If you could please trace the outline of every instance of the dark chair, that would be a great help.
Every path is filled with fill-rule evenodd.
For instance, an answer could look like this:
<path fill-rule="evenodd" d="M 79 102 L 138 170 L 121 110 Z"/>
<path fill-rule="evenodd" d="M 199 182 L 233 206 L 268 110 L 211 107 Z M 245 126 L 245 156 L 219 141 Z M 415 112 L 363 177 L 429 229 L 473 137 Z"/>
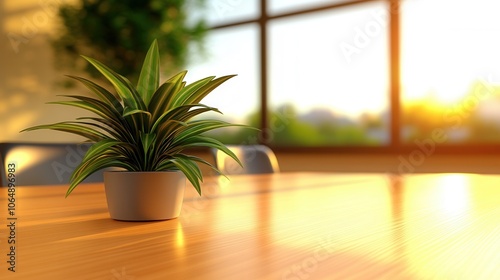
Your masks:
<path fill-rule="evenodd" d="M 8 186 L 8 164 L 15 164 L 15 170 L 16 186 L 37 185 L 47 185 L 68 184 L 71 174 L 81 161 L 91 144 L 87 143 L 19 143 L 12 142 L 8 143 L 0 143 L 0 162 L 2 167 L 1 176 L 1 186 Z M 84 182 L 103 182 L 103 172 L 97 172 L 87 178 Z"/>
<path fill-rule="evenodd" d="M 227 175 L 242 174 L 256 174 L 275 173 L 280 172 L 277 159 L 273 151 L 269 147 L 262 145 L 227 145 L 228 148 L 236 154 L 243 164 L 243 169 L 238 163 L 221 151 L 213 149 L 211 151 L 215 161 L 216 167 L 223 172 L 222 173 Z"/>

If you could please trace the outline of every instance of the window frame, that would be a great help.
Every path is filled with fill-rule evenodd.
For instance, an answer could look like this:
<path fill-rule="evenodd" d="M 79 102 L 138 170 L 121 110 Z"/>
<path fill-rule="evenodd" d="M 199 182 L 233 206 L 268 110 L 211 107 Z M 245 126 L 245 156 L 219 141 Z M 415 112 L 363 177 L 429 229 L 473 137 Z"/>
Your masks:
<path fill-rule="evenodd" d="M 404 143 L 401 139 L 401 125 L 400 121 L 401 111 L 401 66 L 400 7 L 403 0 L 347 0 L 343 2 L 325 5 L 283 13 L 271 15 L 268 11 L 268 0 L 260 0 L 260 13 L 257 18 L 238 21 L 211 26 L 210 29 L 220 29 L 249 24 L 257 24 L 259 31 L 258 42 L 260 61 L 260 123 L 261 135 L 258 142 L 272 147 L 276 151 L 283 152 L 306 153 L 333 153 L 348 154 L 369 153 L 376 154 L 380 153 L 409 154 L 423 148 L 415 143 Z M 390 118 L 389 133 L 389 144 L 380 146 L 318 146 L 314 147 L 296 146 L 291 147 L 273 145 L 267 141 L 265 133 L 270 130 L 268 99 L 268 22 L 278 19 L 342 8 L 349 6 L 361 5 L 375 1 L 386 2 L 389 12 L 388 37 L 389 65 L 389 95 L 388 93 Z M 500 153 L 500 143 L 496 144 L 462 144 L 436 145 L 432 150 L 432 154 L 483 154 Z"/>

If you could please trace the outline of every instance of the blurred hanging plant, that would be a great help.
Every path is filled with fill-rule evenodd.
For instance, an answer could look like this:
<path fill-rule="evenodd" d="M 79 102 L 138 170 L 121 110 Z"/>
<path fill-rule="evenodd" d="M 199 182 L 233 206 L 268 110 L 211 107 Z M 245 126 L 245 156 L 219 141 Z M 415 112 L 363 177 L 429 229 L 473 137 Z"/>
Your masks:
<path fill-rule="evenodd" d="M 168 74 L 178 71 L 186 64 L 190 45 L 196 46 L 198 51 L 203 51 L 203 42 L 208 29 L 203 19 L 188 21 L 188 14 L 191 9 L 204 8 L 205 0 L 79 0 L 70 4 L 62 4 L 59 9 L 59 15 L 61 22 L 61 31 L 53 41 L 53 46 L 56 53 L 56 66 L 61 69 L 82 70 L 97 78 L 100 74 L 89 64 L 80 64 L 79 54 L 84 53 L 100 61 L 114 66 L 117 72 L 136 80 L 138 76 L 137 69 L 139 69 L 151 41 L 157 39 L 162 58 L 161 64 Z"/>

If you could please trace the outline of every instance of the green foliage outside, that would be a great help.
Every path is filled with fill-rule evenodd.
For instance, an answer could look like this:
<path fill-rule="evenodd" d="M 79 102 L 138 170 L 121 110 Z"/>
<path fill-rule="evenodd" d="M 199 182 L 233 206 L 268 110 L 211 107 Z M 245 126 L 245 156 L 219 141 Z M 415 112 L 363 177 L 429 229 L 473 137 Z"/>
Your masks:
<path fill-rule="evenodd" d="M 467 94 L 460 100 L 451 104 L 443 104 L 434 98 L 430 97 L 412 102 L 408 102 L 404 104 L 402 122 L 403 128 L 403 141 L 410 143 L 418 139 L 423 139 L 432 137 L 432 133 L 437 129 L 445 131 L 447 141 L 443 144 L 463 144 L 467 143 L 476 144 L 500 142 L 500 122 L 498 121 L 499 113 L 496 113 L 500 105 L 500 87 L 492 85 L 482 81 L 478 81 L 473 84 Z"/>
<path fill-rule="evenodd" d="M 434 131 L 438 129 L 444 132 L 447 140 L 444 144 L 465 144 L 500 143 L 500 109 L 500 87 L 483 82 L 476 82 L 470 88 L 469 92 L 460 100 L 452 104 L 444 104 L 431 97 L 403 103 L 401 121 L 401 133 L 403 143 L 411 144 L 416 140 L 421 140 L 432 137 Z M 304 121 L 293 106 L 287 105 L 270 112 L 270 129 L 262 137 L 255 131 L 242 130 L 228 131 L 215 131 L 213 135 L 225 143 L 237 144 L 258 142 L 264 138 L 274 145 L 281 146 L 378 146 L 389 145 L 390 120 L 382 118 L 389 112 L 382 112 L 377 115 L 365 115 L 349 123 L 339 124 L 332 120 L 326 120 L 314 122 Z M 254 127 L 260 127 L 259 113 L 254 113 L 247 117 L 246 123 Z"/>
<path fill-rule="evenodd" d="M 247 144 L 256 143 L 263 140 L 268 140 L 271 144 L 279 146 L 343 146 L 341 145 L 365 146 L 384 145 L 384 141 L 369 135 L 369 131 L 375 128 L 372 122 L 365 121 L 339 126 L 334 123 L 325 121 L 313 123 L 301 120 L 300 115 L 291 105 L 285 105 L 270 113 L 270 123 L 268 131 L 258 132 L 242 129 L 231 131 L 227 129 L 223 131 L 215 131 L 210 135 L 227 144 Z M 247 119 L 246 124 L 253 127 L 259 127 L 260 123 L 259 113 L 252 113 Z M 382 131 L 388 131 L 388 129 L 383 127 L 379 127 L 375 129 Z"/>
<path fill-rule="evenodd" d="M 73 72 L 77 69 L 85 71 L 95 78 L 100 78 L 99 73 L 89 64 L 79 59 L 79 55 L 83 53 L 109 65 L 113 65 L 115 70 L 122 75 L 130 78 L 133 82 L 137 80 L 142 62 L 151 41 L 157 39 L 162 59 L 162 67 L 168 76 L 177 72 L 187 63 L 189 46 L 198 46 L 198 50 L 202 52 L 204 39 L 208 29 L 203 19 L 191 23 L 188 19 L 190 9 L 201 9 L 204 5 L 205 0 L 140 0 L 79 0 L 74 4 L 69 3 L 63 4 L 59 7 L 60 29 L 57 37 L 52 41 L 59 68 Z"/>

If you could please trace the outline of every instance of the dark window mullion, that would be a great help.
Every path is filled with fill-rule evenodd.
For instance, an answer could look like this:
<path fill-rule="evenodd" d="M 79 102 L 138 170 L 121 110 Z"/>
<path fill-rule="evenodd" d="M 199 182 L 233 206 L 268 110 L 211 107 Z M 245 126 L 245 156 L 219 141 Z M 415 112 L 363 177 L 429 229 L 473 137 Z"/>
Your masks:
<path fill-rule="evenodd" d="M 261 135 L 259 141 L 264 144 L 268 144 L 268 135 L 267 135 L 269 124 L 268 104 L 267 83 L 267 67 L 268 63 L 267 56 L 267 24 L 268 20 L 267 9 L 267 4 L 266 0 L 260 0 L 261 5 L 259 22 L 260 34 L 260 53 L 261 63 L 260 67 L 261 71 L 260 79 L 260 87 L 261 109 L 261 116 L 260 125 L 262 130 Z"/>
<path fill-rule="evenodd" d="M 400 0 L 389 0 L 390 10 L 389 16 L 390 16 L 389 34 L 390 46 L 389 44 L 390 74 L 390 113 L 391 121 L 390 134 L 391 138 L 390 145 L 392 149 L 397 150 L 401 149 L 401 126 L 400 119 L 401 115 L 400 92 L 400 76 L 401 78 L 400 58 Z"/>

